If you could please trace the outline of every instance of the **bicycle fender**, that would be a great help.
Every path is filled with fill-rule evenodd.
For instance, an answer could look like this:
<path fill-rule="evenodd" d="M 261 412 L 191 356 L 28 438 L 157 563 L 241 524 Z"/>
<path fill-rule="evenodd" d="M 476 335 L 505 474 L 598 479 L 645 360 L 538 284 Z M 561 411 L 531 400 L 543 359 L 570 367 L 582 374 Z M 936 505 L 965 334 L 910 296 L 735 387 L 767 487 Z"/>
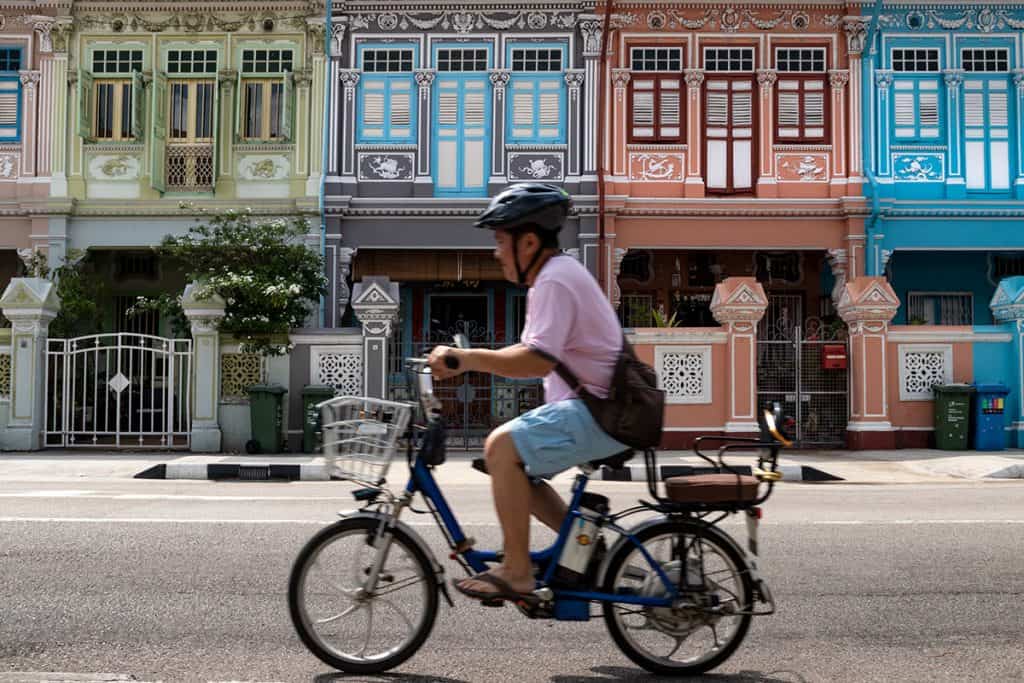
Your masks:
<path fill-rule="evenodd" d="M 736 550 L 739 557 L 744 558 L 746 565 L 745 570 L 749 572 L 756 585 L 760 580 L 753 565 L 749 560 L 749 554 L 730 536 L 714 525 L 695 519 L 678 520 L 678 523 L 689 526 L 709 535 L 713 535 L 719 540 Z M 632 542 L 628 535 L 620 535 L 619 538 L 607 552 L 597 574 L 599 587 L 605 584 L 608 565 L 611 559 L 616 556 L 621 547 Z M 669 522 L 677 522 L 666 517 L 655 517 L 627 530 L 629 535 L 635 535 L 651 527 Z"/>
<path fill-rule="evenodd" d="M 379 512 L 363 510 L 354 514 L 346 515 L 345 519 L 367 518 L 382 522 L 389 523 L 404 532 L 419 548 L 429 560 L 432 566 L 437 586 L 450 606 L 454 606 L 445 581 L 445 569 L 438 561 L 433 551 L 420 535 L 413 531 L 411 527 L 401 521 Z"/>

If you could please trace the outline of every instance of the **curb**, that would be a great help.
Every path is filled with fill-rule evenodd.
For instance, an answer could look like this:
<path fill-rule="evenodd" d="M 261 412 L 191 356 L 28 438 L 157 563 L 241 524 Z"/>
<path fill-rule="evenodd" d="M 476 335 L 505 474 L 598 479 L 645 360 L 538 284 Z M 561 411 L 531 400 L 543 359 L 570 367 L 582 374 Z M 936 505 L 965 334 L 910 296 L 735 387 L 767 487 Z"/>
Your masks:
<path fill-rule="evenodd" d="M 810 466 L 787 464 L 780 464 L 777 469 L 782 475 L 782 481 L 804 482 L 844 481 L 844 479 Z M 618 470 L 602 467 L 600 479 L 606 481 L 646 481 L 646 466 L 633 464 Z M 659 469 L 659 481 L 671 477 L 721 473 L 716 468 L 708 466 L 670 465 L 661 465 Z M 742 475 L 752 475 L 752 468 L 748 466 L 733 466 L 731 470 Z"/>
<path fill-rule="evenodd" d="M 330 479 L 324 464 L 254 464 L 220 463 L 207 464 L 199 463 L 178 463 L 173 462 L 156 465 L 135 475 L 134 478 L 145 479 L 224 480 L 255 481 L 326 481 Z"/>

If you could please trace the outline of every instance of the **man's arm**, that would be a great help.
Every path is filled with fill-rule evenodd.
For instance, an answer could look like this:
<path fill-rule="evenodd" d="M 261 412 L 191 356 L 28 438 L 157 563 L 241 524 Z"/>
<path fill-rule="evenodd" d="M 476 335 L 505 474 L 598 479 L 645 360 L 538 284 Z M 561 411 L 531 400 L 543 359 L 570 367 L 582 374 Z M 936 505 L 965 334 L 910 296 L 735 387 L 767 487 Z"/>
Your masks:
<path fill-rule="evenodd" d="M 435 377 L 445 379 L 469 371 L 489 373 L 512 379 L 523 379 L 543 377 L 553 370 L 556 363 L 540 353 L 522 344 L 516 344 L 499 350 L 481 349 L 459 349 L 441 346 L 437 347 L 431 352 L 429 365 Z M 459 367 L 455 370 L 448 368 L 443 360 L 446 355 L 453 356 L 459 360 Z"/>

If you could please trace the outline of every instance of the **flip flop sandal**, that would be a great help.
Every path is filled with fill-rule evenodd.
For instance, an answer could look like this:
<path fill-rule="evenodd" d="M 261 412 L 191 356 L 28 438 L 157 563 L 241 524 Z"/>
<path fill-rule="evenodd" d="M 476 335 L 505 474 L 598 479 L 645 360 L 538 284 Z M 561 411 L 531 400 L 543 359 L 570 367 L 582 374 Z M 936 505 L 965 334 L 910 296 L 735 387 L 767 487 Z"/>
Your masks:
<path fill-rule="evenodd" d="M 505 600 L 528 607 L 535 607 L 541 600 L 532 593 L 521 593 L 515 590 L 504 580 L 488 572 L 483 572 L 460 581 L 475 580 L 487 583 L 498 589 L 497 591 L 482 591 L 464 587 L 460 585 L 459 581 L 453 580 L 453 584 L 456 590 L 469 597 L 479 600 L 486 606 L 500 606 Z"/>

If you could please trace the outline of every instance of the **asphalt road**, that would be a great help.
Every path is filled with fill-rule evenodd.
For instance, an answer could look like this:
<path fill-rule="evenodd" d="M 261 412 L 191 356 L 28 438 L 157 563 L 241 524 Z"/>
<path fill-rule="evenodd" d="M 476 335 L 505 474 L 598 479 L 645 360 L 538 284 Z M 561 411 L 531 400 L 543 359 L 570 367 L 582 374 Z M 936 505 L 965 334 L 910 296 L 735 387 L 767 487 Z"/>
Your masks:
<path fill-rule="evenodd" d="M 90 481 L 0 482 L 0 682 L 56 680 L 28 672 L 112 673 L 147 681 L 427 681 L 440 683 L 509 681 L 596 682 L 651 679 L 616 650 L 600 618 L 583 624 L 529 621 L 512 608 L 487 609 L 461 599 L 454 610 L 444 604 L 433 633 L 420 653 L 391 675 L 341 678 L 309 654 L 295 636 L 287 613 L 286 583 L 290 565 L 302 544 L 339 509 L 353 507 L 346 483 L 237 483 L 94 480 Z M 1024 679 L 1024 482 L 988 482 L 934 485 L 869 486 L 785 484 L 767 505 L 762 535 L 762 569 L 780 605 L 777 615 L 757 619 L 740 650 L 708 681 L 1007 681 Z M 498 543 L 486 479 L 452 469 L 448 497 L 481 547 Z M 645 493 L 639 484 L 601 483 L 593 486 L 622 507 Z M 440 537 L 428 526 L 417 526 L 443 558 Z M 742 535 L 742 525 L 727 526 Z"/>

